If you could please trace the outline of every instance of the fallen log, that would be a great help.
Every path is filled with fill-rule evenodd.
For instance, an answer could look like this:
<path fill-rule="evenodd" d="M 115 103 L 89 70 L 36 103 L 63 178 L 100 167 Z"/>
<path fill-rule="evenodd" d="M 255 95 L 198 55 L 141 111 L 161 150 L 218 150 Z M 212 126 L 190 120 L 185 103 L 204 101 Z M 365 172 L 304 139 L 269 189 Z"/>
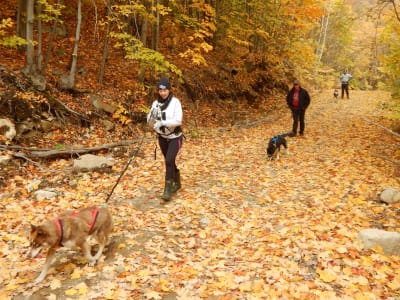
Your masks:
<path fill-rule="evenodd" d="M 56 149 L 46 149 L 28 148 L 16 146 L 0 145 L 0 150 L 9 150 L 24 151 L 24 158 L 36 159 L 41 158 L 55 158 L 69 156 L 78 156 L 84 154 L 96 152 L 103 150 L 111 149 L 117 147 L 121 147 L 130 145 L 141 141 L 141 139 L 136 139 L 134 140 L 128 140 L 112 143 L 86 148 L 67 148 L 55 150 Z M 11 153 L 14 157 L 18 157 L 18 153 Z M 151 138 L 146 139 L 149 141 L 154 140 Z"/>
<path fill-rule="evenodd" d="M 400 161 L 397 161 L 387 157 L 377 154 L 372 154 L 372 156 L 377 157 L 390 162 L 398 166 L 400 166 Z"/>
<path fill-rule="evenodd" d="M 363 117 L 362 119 L 367 122 L 371 124 L 375 125 L 383 129 L 389 133 L 395 136 L 400 138 L 400 134 L 397 133 L 388 128 L 387 128 L 384 126 L 378 123 L 374 122 L 367 118 Z"/>

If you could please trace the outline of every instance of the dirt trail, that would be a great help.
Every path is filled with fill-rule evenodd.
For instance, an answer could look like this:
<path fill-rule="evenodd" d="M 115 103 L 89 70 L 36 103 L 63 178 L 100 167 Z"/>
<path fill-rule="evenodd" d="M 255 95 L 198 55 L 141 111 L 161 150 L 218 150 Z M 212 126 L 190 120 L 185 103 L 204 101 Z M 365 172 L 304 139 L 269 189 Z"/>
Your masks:
<path fill-rule="evenodd" d="M 399 257 L 387 258 L 381 254 L 361 249 L 356 239 L 358 231 L 378 225 L 395 227 L 400 225 L 396 212 L 397 206 L 384 206 L 376 201 L 378 193 L 387 186 L 400 186 L 399 178 L 394 176 L 392 165 L 372 154 L 399 155 L 398 141 L 380 128 L 365 121 L 365 117 L 375 121 L 386 114 L 382 104 L 389 96 L 381 92 L 351 91 L 351 99 L 333 100 L 329 92 L 313 96 L 311 105 L 306 115 L 305 137 L 288 138 L 289 153 L 274 163 L 266 160 L 265 150 L 268 139 L 278 133 L 287 132 L 292 126 L 289 112 L 275 121 L 250 128 L 235 127 L 231 129 L 202 131 L 202 138 L 187 138 L 177 160 L 183 177 L 183 188 L 168 204 L 160 204 L 163 163 L 160 152 L 156 161 L 152 159 L 154 144 L 145 145 L 146 157 L 137 159 L 124 178 L 124 184 L 117 188 L 111 205 L 117 229 L 104 262 L 92 269 L 80 265 L 83 274 L 78 278 L 71 278 L 71 271 L 60 268 L 48 276 L 48 284 L 20 291 L 19 297 L 33 294 L 38 298 L 50 295 L 59 299 L 271 299 L 322 299 L 345 298 L 352 299 L 366 295 L 371 299 L 395 296 L 398 290 L 388 287 L 389 280 L 400 280 L 397 270 L 400 264 Z M 61 287 L 50 287 L 57 280 L 64 281 Z M 32 273 L 24 273 L 22 277 L 33 277 Z"/>

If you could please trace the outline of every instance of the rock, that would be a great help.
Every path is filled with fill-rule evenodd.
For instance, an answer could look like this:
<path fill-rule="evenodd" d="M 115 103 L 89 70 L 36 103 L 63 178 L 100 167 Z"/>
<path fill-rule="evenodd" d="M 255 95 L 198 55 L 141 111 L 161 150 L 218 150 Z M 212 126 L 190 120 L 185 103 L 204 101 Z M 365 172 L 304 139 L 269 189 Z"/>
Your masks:
<path fill-rule="evenodd" d="M 37 200 L 50 199 L 55 198 L 57 195 L 57 193 L 52 191 L 39 190 L 35 192 L 34 195 Z"/>
<path fill-rule="evenodd" d="M 90 154 L 84 154 L 86 155 L 82 155 L 79 159 L 75 159 L 73 162 L 73 169 L 88 171 L 97 169 L 110 168 L 113 166 L 114 162 L 115 161 L 111 158 L 103 157 Z"/>
<path fill-rule="evenodd" d="M 382 202 L 389 204 L 400 202 L 400 192 L 398 189 L 394 188 L 387 188 L 380 194 L 380 198 Z"/>
<path fill-rule="evenodd" d="M 400 254 L 400 233 L 394 232 L 390 232 L 382 230 L 376 229 L 365 229 L 360 231 L 358 235 L 358 239 L 359 239 L 364 243 L 364 247 L 368 249 L 377 246 L 381 246 L 385 254 L 389 255 L 394 254 Z"/>
<path fill-rule="evenodd" d="M 92 95 L 88 96 L 91 101 L 94 107 L 96 107 L 98 110 L 102 110 L 108 113 L 113 114 L 117 109 L 117 107 L 111 104 L 104 102 L 100 99 L 100 96 L 92 94 Z"/>
<path fill-rule="evenodd" d="M 105 128 L 106 131 L 110 131 L 114 129 L 115 128 L 115 124 L 113 122 L 106 120 L 102 120 L 100 121 Z"/>
<path fill-rule="evenodd" d="M 11 156 L 9 155 L 0 155 L 0 166 L 3 166 L 8 164 L 11 160 Z"/>
<path fill-rule="evenodd" d="M 41 184 L 41 181 L 39 180 L 34 180 L 32 181 L 27 185 L 26 190 L 29 192 L 31 192 L 38 189 L 40 184 Z"/>

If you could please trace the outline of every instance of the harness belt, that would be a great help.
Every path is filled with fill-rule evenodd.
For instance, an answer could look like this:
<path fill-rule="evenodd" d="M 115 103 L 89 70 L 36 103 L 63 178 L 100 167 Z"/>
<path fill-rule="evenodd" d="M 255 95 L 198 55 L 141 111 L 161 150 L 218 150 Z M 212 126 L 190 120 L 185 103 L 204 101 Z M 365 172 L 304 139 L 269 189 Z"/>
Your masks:
<path fill-rule="evenodd" d="M 58 243 L 57 243 L 59 247 L 63 247 L 62 241 L 63 239 L 63 230 L 62 221 L 60 218 L 56 218 L 55 221 L 56 226 L 58 231 L 59 236 Z M 89 229 L 89 235 L 91 234 L 98 216 L 99 212 L 99 208 L 97 206 L 96 208 L 92 210 L 92 217 L 90 223 L 88 223 Z M 78 211 L 74 211 L 70 216 L 71 217 L 75 217 L 79 215 L 79 213 Z"/>
<path fill-rule="evenodd" d="M 59 247 L 63 247 L 62 241 L 63 237 L 63 231 L 62 220 L 59 218 L 57 218 L 56 217 L 55 222 L 59 235 L 58 243 L 57 243 Z"/>
<path fill-rule="evenodd" d="M 99 213 L 99 209 L 97 206 L 92 212 L 92 217 L 91 221 L 89 225 L 89 234 L 91 234 L 94 227 L 94 225 L 97 219 Z"/>
<path fill-rule="evenodd" d="M 92 217 L 90 223 L 88 223 L 89 229 L 89 234 L 91 234 L 99 212 L 99 208 L 97 207 L 93 209 L 91 213 L 92 215 Z M 75 217 L 79 215 L 79 211 L 75 211 L 69 216 L 74 217 Z"/>

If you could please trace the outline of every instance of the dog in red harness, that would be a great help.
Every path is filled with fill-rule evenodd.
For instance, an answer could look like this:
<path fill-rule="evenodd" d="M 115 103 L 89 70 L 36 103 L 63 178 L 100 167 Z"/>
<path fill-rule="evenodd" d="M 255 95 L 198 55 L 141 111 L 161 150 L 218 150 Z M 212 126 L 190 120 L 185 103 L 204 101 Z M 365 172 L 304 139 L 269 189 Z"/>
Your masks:
<path fill-rule="evenodd" d="M 49 248 L 44 266 L 39 276 L 35 279 L 35 283 L 41 282 L 46 276 L 57 249 L 60 247 L 69 247 L 67 248 L 80 247 L 84 255 L 88 260 L 89 265 L 94 266 L 100 257 L 107 243 L 110 234 L 113 228 L 112 216 L 106 207 L 89 207 L 73 212 L 66 212 L 54 220 L 50 220 L 39 226 L 31 225 L 30 240 L 30 256 L 35 257 L 40 253 L 43 248 Z M 94 236 L 99 244 L 99 248 L 96 254 L 92 256 L 91 251 L 91 247 L 87 240 L 89 236 Z"/>

